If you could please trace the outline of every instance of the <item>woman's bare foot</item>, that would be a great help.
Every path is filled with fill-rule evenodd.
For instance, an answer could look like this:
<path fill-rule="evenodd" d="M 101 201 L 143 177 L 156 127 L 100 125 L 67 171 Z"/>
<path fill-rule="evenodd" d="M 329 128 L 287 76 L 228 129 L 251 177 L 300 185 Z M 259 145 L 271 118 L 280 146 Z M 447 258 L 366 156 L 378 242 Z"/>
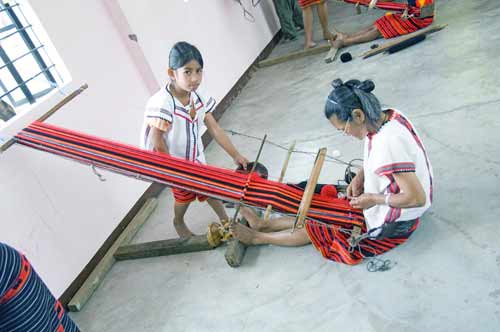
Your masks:
<path fill-rule="evenodd" d="M 195 235 L 192 233 L 188 228 L 184 221 L 180 222 L 176 222 L 174 219 L 174 227 L 176 231 L 180 238 L 187 238 Z"/>
<path fill-rule="evenodd" d="M 344 33 L 338 32 L 334 41 L 331 42 L 332 46 L 333 47 L 339 49 L 345 46 L 345 41 L 348 36 L 348 35 Z"/>
<path fill-rule="evenodd" d="M 249 224 L 252 229 L 258 231 L 262 231 L 268 228 L 269 222 L 262 219 L 257 216 L 251 208 L 246 207 L 242 207 L 240 210 L 241 215 L 247 220 Z"/>
<path fill-rule="evenodd" d="M 345 40 L 348 36 L 348 34 L 343 32 L 337 31 L 336 29 L 335 34 L 335 39 L 340 39 Z"/>
<path fill-rule="evenodd" d="M 331 41 L 333 42 L 336 38 L 337 36 L 337 34 L 335 34 L 329 31 L 323 33 L 324 40 Z"/>
<path fill-rule="evenodd" d="M 242 242 L 248 245 L 256 245 L 263 244 L 261 236 L 259 235 L 263 234 L 259 232 L 243 225 L 239 223 L 233 223 L 231 226 L 231 231 L 234 237 L 241 241 Z"/>

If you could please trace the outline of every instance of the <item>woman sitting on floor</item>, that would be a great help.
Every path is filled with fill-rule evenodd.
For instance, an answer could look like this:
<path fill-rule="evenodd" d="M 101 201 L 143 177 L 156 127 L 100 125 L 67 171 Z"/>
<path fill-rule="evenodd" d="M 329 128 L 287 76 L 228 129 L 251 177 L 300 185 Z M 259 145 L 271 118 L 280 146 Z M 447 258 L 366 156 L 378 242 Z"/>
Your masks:
<path fill-rule="evenodd" d="M 382 37 L 388 39 L 415 32 L 432 24 L 434 19 L 434 13 L 433 13 L 426 17 L 415 17 L 414 13 L 419 11 L 424 7 L 433 5 L 434 0 L 408 0 L 408 4 L 407 11 L 400 13 L 396 12 L 394 13 L 390 12 L 375 21 L 375 23 L 368 27 L 352 34 L 348 34 L 339 32 L 333 44 L 334 47 L 339 48 L 375 40 Z"/>
<path fill-rule="evenodd" d="M 304 227 L 290 232 L 295 218 L 285 217 L 265 221 L 257 217 L 251 209 L 242 208 L 241 213 L 249 222 L 250 228 L 237 223 L 232 226 L 233 235 L 244 243 L 256 245 L 263 244 L 271 244 L 285 246 L 298 246 L 307 244 L 312 242 L 325 258 L 349 264 L 358 264 L 363 258 L 381 254 L 405 242 L 418 226 L 420 216 L 430 207 L 432 200 L 432 168 L 421 140 L 413 126 L 400 112 L 393 109 L 382 110 L 379 101 L 371 92 L 375 87 L 374 83 L 368 80 L 363 82 L 352 80 L 345 83 L 338 79 L 333 82 L 333 89 L 328 97 L 325 107 L 325 115 L 334 127 L 349 135 L 365 141 L 363 168 L 357 174 L 347 188 L 347 196 L 352 207 L 362 209 L 366 225 L 360 230 L 362 235 L 355 237 L 353 229 L 307 219 Z"/>

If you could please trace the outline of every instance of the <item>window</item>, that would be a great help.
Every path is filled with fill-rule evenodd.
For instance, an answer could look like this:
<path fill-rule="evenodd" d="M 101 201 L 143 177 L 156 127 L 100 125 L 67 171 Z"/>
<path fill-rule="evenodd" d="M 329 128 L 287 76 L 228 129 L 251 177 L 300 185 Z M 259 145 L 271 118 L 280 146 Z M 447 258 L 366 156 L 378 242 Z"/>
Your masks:
<path fill-rule="evenodd" d="M 32 12 L 25 1 L 12 1 L 0 0 L 0 122 L 6 122 L 28 105 L 34 104 L 39 99 L 60 86 L 64 81 L 47 51 L 47 45 L 43 44 L 37 34 L 45 31 L 40 31 L 41 27 L 33 26 L 28 19 L 29 15 L 25 15 L 25 11 Z"/>

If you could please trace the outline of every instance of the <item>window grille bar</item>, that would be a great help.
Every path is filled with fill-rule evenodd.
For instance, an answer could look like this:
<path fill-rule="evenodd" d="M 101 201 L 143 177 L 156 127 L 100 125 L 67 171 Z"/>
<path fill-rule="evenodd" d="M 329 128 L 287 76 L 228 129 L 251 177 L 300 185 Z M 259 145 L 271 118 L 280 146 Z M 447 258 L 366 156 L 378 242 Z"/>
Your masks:
<path fill-rule="evenodd" d="M 1 65 L 0 70 L 8 66 L 9 65 L 13 64 L 17 61 L 26 56 L 33 53 L 34 51 L 39 49 L 43 47 L 43 45 L 40 45 L 34 49 L 30 50 L 26 53 L 18 57 L 13 60 L 12 59 L 9 63 L 5 63 L 2 67 Z"/>
<path fill-rule="evenodd" d="M 27 80 L 23 82 L 17 86 L 0 96 L 0 99 L 3 99 L 2 98 L 16 90 L 16 89 L 21 88 L 31 81 L 32 80 L 41 75 L 44 74 L 52 68 L 56 66 L 54 64 L 50 66 L 41 71 Z"/>
<path fill-rule="evenodd" d="M 32 27 L 31 23 L 30 25 L 27 26 L 22 28 L 23 29 L 15 29 L 17 30 L 13 32 L 1 38 L 0 37 L 0 41 L 4 40 L 14 35 Z"/>
<path fill-rule="evenodd" d="M 11 62 L 9 57 L 3 48 L 3 47 L 0 46 L 0 57 L 10 72 L 10 73 L 18 85 L 14 90 L 20 87 L 23 93 L 29 101 L 30 103 L 34 103 L 35 100 L 33 96 L 26 85 L 24 84 L 23 80 L 18 71 L 15 67 Z"/>
<path fill-rule="evenodd" d="M 6 4 L 5 5 L 7 9 L 7 13 L 10 17 L 13 22 L 17 27 L 20 31 L 19 32 L 29 49 L 34 49 L 35 46 L 25 29 L 21 30 L 23 26 L 21 22 L 10 5 Z M 47 68 L 47 65 L 38 51 L 34 51 L 33 54 L 35 60 L 39 65 L 43 69 Z M 48 81 L 52 82 L 53 84 L 57 84 L 55 79 L 50 71 L 43 71 Z"/>
<path fill-rule="evenodd" d="M 10 8 L 14 8 L 19 6 L 19 4 L 17 3 L 13 5 L 6 4 L 0 5 L 0 13 L 9 9 Z"/>
<path fill-rule="evenodd" d="M 2 33 L 9 30 L 14 29 L 16 28 L 14 24 L 8 24 L 10 25 L 6 25 L 1 28 L 0 29 L 0 33 Z"/>

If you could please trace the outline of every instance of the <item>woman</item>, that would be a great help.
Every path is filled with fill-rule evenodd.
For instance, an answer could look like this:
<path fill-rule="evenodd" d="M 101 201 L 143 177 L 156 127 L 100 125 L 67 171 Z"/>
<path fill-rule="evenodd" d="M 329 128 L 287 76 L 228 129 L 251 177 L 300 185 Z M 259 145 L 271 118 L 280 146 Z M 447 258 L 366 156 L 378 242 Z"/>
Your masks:
<path fill-rule="evenodd" d="M 79 332 L 78 328 L 64 310 L 60 302 L 56 300 L 47 287 L 35 271 L 26 257 L 13 248 L 1 242 L 0 243 L 0 331 L 5 332 L 24 332 L 28 331 L 45 332 Z"/>
<path fill-rule="evenodd" d="M 381 254 L 405 242 L 417 227 L 419 223 L 419 217 L 430 207 L 432 200 L 432 169 L 422 142 L 412 124 L 398 111 L 391 109 L 382 110 L 378 99 L 371 93 L 376 86 L 369 80 L 363 82 L 352 80 L 345 83 L 337 79 L 332 83 L 333 89 L 328 97 L 325 107 L 325 115 L 334 127 L 346 134 L 365 141 L 363 168 L 359 171 L 347 188 L 347 196 L 352 207 L 362 209 L 366 225 L 361 229 L 347 228 L 332 224 L 326 224 L 307 219 L 305 227 L 294 232 L 280 232 L 291 229 L 294 219 L 287 217 L 266 221 L 259 219 L 250 209 L 242 209 L 242 214 L 249 222 L 251 228 L 238 224 L 233 225 L 233 234 L 243 242 L 250 244 L 271 244 L 287 246 L 305 245 L 312 242 L 325 258 L 349 264 L 358 264 L 363 258 Z"/>

